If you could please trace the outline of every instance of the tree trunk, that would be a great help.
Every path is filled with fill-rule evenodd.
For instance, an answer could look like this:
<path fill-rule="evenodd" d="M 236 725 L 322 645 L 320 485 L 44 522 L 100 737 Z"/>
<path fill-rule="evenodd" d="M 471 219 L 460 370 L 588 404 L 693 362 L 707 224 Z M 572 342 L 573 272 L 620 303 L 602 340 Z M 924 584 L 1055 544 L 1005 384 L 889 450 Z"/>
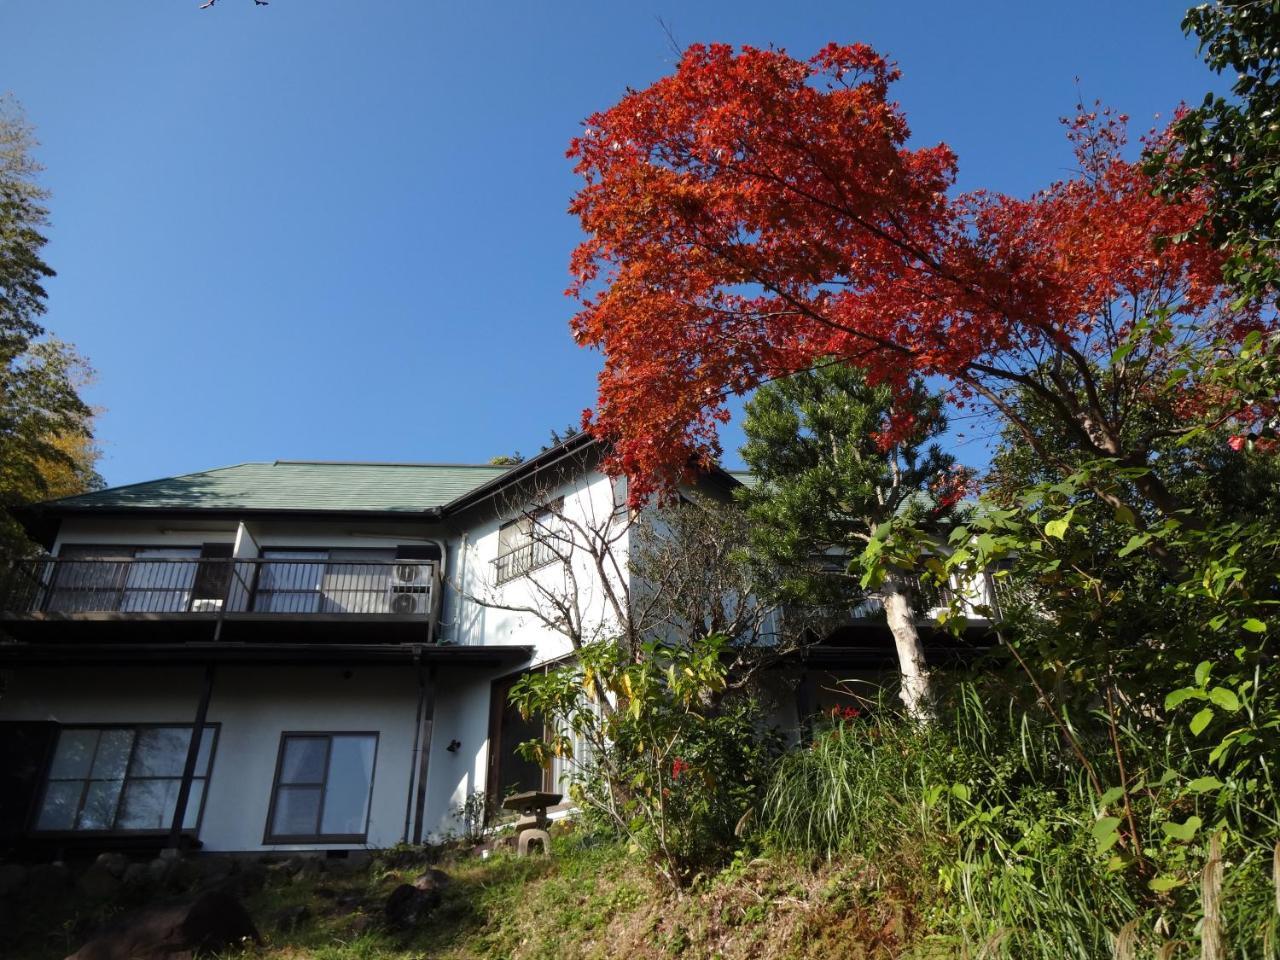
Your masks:
<path fill-rule="evenodd" d="M 912 605 L 912 589 L 908 582 L 900 576 L 892 573 L 886 576 L 882 589 L 883 602 L 890 630 L 894 640 L 900 666 L 901 680 L 900 695 L 908 715 L 915 720 L 926 721 L 933 717 L 933 705 L 928 671 Z"/>

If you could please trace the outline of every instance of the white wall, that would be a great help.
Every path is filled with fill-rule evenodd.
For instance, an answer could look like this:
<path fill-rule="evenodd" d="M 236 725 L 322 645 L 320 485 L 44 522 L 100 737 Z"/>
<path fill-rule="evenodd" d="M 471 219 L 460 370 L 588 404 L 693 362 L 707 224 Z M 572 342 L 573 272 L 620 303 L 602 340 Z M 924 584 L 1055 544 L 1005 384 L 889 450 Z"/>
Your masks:
<path fill-rule="evenodd" d="M 312 849 L 262 844 L 281 734 L 286 731 L 335 732 L 366 731 L 379 733 L 367 843 L 375 847 L 394 845 L 401 840 L 409 791 L 417 700 L 416 671 L 407 667 L 353 667 L 348 678 L 338 666 L 221 667 L 216 674 L 207 721 L 221 724 L 200 834 L 206 850 Z M 0 702 L 0 719 L 53 720 L 64 724 L 137 723 L 192 723 L 204 669 L 133 667 L 126 669 L 26 669 L 13 678 Z M 443 814 L 438 803 L 425 822 L 432 826 Z M 433 755 L 434 769 L 442 769 Z"/>
<path fill-rule="evenodd" d="M 535 646 L 535 664 L 568 655 L 572 646 L 564 634 L 547 625 L 534 614 L 502 607 L 526 607 L 538 603 L 538 593 L 529 583 L 531 577 L 559 595 L 575 594 L 585 622 L 593 625 L 601 637 L 607 636 L 616 620 L 610 608 L 607 593 L 588 553 L 576 549 L 571 582 L 560 565 L 552 564 L 501 584 L 496 582 L 494 562 L 499 552 L 499 531 L 503 523 L 520 516 L 525 504 L 512 503 L 502 515 L 474 524 L 460 539 L 454 579 L 462 588 L 451 631 L 445 631 L 456 642 L 469 645 L 524 644 Z M 614 494 L 610 478 L 593 470 L 573 480 L 544 491 L 540 499 L 544 503 L 563 496 L 563 514 L 592 530 L 609 521 L 615 524 L 620 533 L 613 547 L 625 580 L 628 548 L 625 517 L 615 517 Z"/>

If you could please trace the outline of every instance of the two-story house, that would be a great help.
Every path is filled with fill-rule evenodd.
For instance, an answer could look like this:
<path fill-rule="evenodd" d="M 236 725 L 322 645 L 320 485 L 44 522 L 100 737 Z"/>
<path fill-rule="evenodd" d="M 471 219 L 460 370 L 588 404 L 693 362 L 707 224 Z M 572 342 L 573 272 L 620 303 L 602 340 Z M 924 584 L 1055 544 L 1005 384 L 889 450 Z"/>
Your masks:
<path fill-rule="evenodd" d="M 519 758 L 514 746 L 542 732 L 506 703 L 513 679 L 572 654 L 571 641 L 549 616 L 528 614 L 551 596 L 545 588 L 572 585 L 576 616 L 598 635 L 608 635 L 614 595 L 591 559 L 558 550 L 538 533 L 540 510 L 609 536 L 610 548 L 626 558 L 629 514 L 623 485 L 598 470 L 600 450 L 581 434 L 515 466 L 298 462 L 250 463 L 80 495 L 31 507 L 21 518 L 49 555 L 18 563 L 0 579 L 0 848 L 55 853 L 80 847 L 196 847 L 225 851 L 354 849 L 436 838 L 459 825 L 455 812 L 468 797 L 555 784 L 564 770 L 541 771 Z M 793 699 L 778 722 L 790 728 L 833 696 L 828 679 L 843 671 L 893 667 L 883 625 L 853 626 L 792 671 Z M 725 492 L 737 481 L 717 472 L 710 485 Z M 625 558 L 613 575 L 628 576 Z"/>

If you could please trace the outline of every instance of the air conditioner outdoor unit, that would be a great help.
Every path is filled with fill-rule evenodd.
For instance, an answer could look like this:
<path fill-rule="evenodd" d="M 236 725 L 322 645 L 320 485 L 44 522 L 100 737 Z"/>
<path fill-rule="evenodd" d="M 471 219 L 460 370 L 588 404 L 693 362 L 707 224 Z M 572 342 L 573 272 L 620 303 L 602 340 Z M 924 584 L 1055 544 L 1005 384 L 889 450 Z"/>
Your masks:
<path fill-rule="evenodd" d="M 423 587 L 427 586 L 429 581 L 430 565 L 425 563 L 409 562 L 396 562 L 393 567 L 392 574 L 393 586 L 398 587 L 408 587 L 412 586 Z"/>
<path fill-rule="evenodd" d="M 429 611 L 428 606 L 430 598 L 429 593 L 413 592 L 397 592 L 390 599 L 390 609 L 393 614 L 404 615 L 426 615 Z"/>

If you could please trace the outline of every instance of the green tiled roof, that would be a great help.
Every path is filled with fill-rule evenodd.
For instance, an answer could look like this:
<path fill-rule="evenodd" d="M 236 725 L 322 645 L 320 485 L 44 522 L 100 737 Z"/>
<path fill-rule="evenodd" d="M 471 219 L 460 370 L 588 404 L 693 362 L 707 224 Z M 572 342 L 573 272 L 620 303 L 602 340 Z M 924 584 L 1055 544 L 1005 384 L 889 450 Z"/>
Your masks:
<path fill-rule="evenodd" d="M 48 502 L 41 506 L 50 509 L 206 509 L 409 512 L 439 507 L 511 469 L 505 466 L 447 464 L 395 464 L 294 461 L 252 462 L 147 482 L 111 488 Z"/>

